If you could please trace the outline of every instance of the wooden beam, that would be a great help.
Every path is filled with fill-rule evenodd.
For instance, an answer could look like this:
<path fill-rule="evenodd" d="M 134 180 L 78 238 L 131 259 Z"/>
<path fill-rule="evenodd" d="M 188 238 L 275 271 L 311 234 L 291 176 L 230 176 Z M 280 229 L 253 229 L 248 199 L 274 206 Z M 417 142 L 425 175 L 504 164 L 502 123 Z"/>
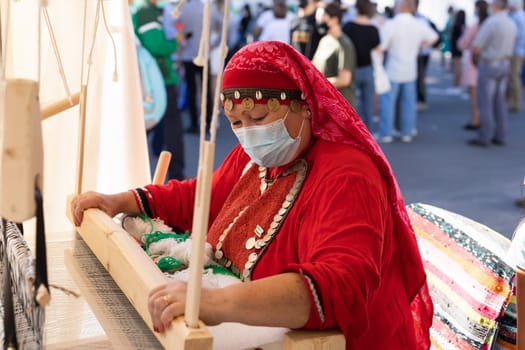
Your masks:
<path fill-rule="evenodd" d="M 41 110 L 42 119 L 44 120 L 50 117 L 60 113 L 66 110 L 79 104 L 80 98 L 80 92 L 72 95 L 71 98 L 65 98 L 44 107 Z"/>
<path fill-rule="evenodd" d="M 162 151 L 159 156 L 152 183 L 155 184 L 163 184 L 165 181 L 169 165 L 171 158 L 171 153 L 167 151 Z"/>
<path fill-rule="evenodd" d="M 83 174 L 84 166 L 85 142 L 85 136 L 86 114 L 87 92 L 87 85 L 82 85 L 81 87 L 79 103 L 80 103 L 79 117 L 78 134 L 77 156 L 76 179 L 75 194 L 79 194 L 82 193 Z"/>
<path fill-rule="evenodd" d="M 32 80 L 24 79 L 11 79 L 0 82 L 0 142 L 0 186 L 1 190 L 0 203 L 0 213 L 3 218 L 16 222 L 22 222 L 35 216 L 36 209 L 35 202 L 35 187 L 43 189 L 43 149 L 41 125 L 40 106 L 38 100 L 38 83 Z"/>
<path fill-rule="evenodd" d="M 345 350 L 345 339 L 341 332 L 336 330 L 331 331 L 327 330 L 325 331 L 292 331 L 286 334 L 283 343 L 283 350 Z"/>

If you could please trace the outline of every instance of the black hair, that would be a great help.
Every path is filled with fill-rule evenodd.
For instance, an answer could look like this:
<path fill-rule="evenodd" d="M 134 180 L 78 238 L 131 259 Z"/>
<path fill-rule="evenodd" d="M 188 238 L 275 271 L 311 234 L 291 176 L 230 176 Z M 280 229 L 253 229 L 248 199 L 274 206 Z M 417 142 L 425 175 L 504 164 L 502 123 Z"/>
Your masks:
<path fill-rule="evenodd" d="M 370 16 L 372 11 L 372 5 L 370 1 L 371 0 L 357 0 L 355 4 L 355 7 L 359 15 L 363 15 Z"/>
<path fill-rule="evenodd" d="M 335 2 L 332 2 L 327 5 L 326 6 L 324 10 L 325 14 L 329 16 L 330 17 L 337 17 L 340 23 L 342 19 L 343 12 L 340 5 L 339 4 Z"/>

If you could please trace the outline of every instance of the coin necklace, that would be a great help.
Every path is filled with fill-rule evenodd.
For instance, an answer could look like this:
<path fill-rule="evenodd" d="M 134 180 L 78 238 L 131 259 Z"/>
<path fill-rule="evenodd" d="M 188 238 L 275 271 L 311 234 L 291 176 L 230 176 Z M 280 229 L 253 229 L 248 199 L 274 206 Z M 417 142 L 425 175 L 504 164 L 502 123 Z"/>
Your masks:
<path fill-rule="evenodd" d="M 258 259 L 272 240 L 280 228 L 289 211 L 292 207 L 303 184 L 306 177 L 307 168 L 307 164 L 304 159 L 300 159 L 291 167 L 284 172 L 282 176 L 287 176 L 297 171 L 297 174 L 294 183 L 282 203 L 280 208 L 274 216 L 264 235 L 265 229 L 258 224 L 254 231 L 255 236 L 248 238 L 245 242 L 245 248 L 248 250 L 254 250 L 248 257 L 241 275 L 241 273 L 224 255 L 222 248 L 223 243 L 237 219 L 243 214 L 247 207 L 240 211 L 239 213 L 225 229 L 219 238 L 216 246 L 215 257 L 221 264 L 231 268 L 234 273 L 238 274 L 243 281 L 248 281 L 251 277 L 251 273 Z M 260 189 L 262 194 L 274 183 L 266 180 L 266 175 L 267 169 L 264 167 L 259 167 L 259 177 L 261 181 Z"/>

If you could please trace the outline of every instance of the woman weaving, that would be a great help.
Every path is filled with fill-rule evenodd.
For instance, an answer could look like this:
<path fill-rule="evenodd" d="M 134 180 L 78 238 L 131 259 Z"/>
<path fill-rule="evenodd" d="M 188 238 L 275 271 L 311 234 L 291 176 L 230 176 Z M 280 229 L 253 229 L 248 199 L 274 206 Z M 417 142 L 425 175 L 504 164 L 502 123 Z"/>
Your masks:
<path fill-rule="evenodd" d="M 289 45 L 277 42 L 257 42 L 244 47 L 232 57 L 224 71 L 221 94 L 224 111 L 239 142 L 213 174 L 208 241 L 214 249 L 215 258 L 240 276 L 245 282 L 220 289 L 202 289 L 199 317 L 208 325 L 224 322 L 239 322 L 252 325 L 312 329 L 340 328 L 345 336 L 347 349 L 421 349 L 429 347 L 428 329 L 432 321 L 432 303 L 428 294 L 422 262 L 402 198 L 388 162 L 358 116 L 342 96 L 311 63 Z M 182 181 L 173 180 L 164 185 L 152 185 L 112 195 L 89 192 L 76 197 L 72 203 L 75 225 L 81 224 L 83 210 L 96 206 L 111 215 L 119 213 L 145 213 L 181 230 L 191 230 L 196 179 Z M 150 292 L 149 308 L 155 329 L 163 332 L 173 318 L 185 312 L 186 284 L 179 282 L 170 282 Z"/>

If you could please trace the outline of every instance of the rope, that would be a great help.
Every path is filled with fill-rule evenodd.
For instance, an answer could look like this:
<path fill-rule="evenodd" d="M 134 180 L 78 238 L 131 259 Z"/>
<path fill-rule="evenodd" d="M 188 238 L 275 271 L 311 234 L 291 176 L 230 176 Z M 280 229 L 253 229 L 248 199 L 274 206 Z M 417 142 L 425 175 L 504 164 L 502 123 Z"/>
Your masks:
<path fill-rule="evenodd" d="M 180 10 L 182 6 L 186 3 L 186 0 L 180 0 L 172 11 L 171 13 L 172 17 L 176 18 L 179 17 L 180 13 Z"/>
<path fill-rule="evenodd" d="M 116 81 L 118 80 L 117 61 L 117 50 L 116 46 L 115 41 L 109 29 L 105 12 L 105 8 L 103 2 L 103 0 L 99 0 L 99 3 L 101 7 L 104 26 L 111 41 L 113 50 L 114 62 L 114 67 L 113 80 Z"/>
<path fill-rule="evenodd" d="M 43 200 L 42 193 L 36 184 L 35 186 L 36 217 L 36 246 L 35 281 L 35 300 L 42 306 L 48 305 L 50 298 L 47 265 L 47 253 L 45 235 L 45 228 L 43 204 Z M 39 183 L 36 179 L 34 183 Z"/>
<path fill-rule="evenodd" d="M 84 61 L 85 55 L 85 46 L 87 31 L 87 19 L 86 21 L 87 13 L 87 0 L 84 0 L 84 8 L 83 25 L 82 42 L 81 63 L 81 74 L 80 78 L 81 84 L 82 85 L 84 81 L 84 69 L 85 65 Z"/>
<path fill-rule="evenodd" d="M 228 52 L 228 48 L 226 44 L 226 39 L 228 35 L 230 0 L 225 0 L 223 11 L 223 20 L 221 36 L 220 49 L 220 55 L 219 68 L 217 76 L 214 98 L 213 105 L 213 109 L 210 128 L 210 142 L 215 143 L 217 128 L 218 124 L 219 106 L 219 102 L 220 90 L 225 61 Z"/>
<path fill-rule="evenodd" d="M 41 80 L 41 61 L 42 54 L 41 31 L 42 33 L 41 27 L 42 29 L 41 22 L 41 16 L 43 4 L 44 0 L 42 0 L 38 3 L 37 22 L 37 61 L 38 59 L 37 66 L 37 76 L 36 80 L 39 84 Z"/>
<path fill-rule="evenodd" d="M 113 50 L 114 62 L 114 66 L 113 79 L 114 81 L 118 80 L 117 63 L 117 50 L 116 46 L 115 41 L 107 23 L 107 20 L 105 12 L 105 8 L 103 2 L 103 0 L 99 0 L 97 4 L 95 19 L 95 22 L 90 51 L 88 57 L 88 65 L 92 65 L 92 59 L 95 46 L 97 31 L 100 18 L 100 14 L 102 13 L 102 19 L 104 26 L 111 41 Z M 89 80 L 90 69 L 88 71 L 88 75 L 86 85 Z"/>
<path fill-rule="evenodd" d="M 51 42 L 57 63 L 59 71 L 60 76 L 65 90 L 69 98 L 69 102 L 73 105 L 72 97 L 69 86 L 67 82 L 62 61 L 53 27 L 48 12 L 47 7 L 44 7 L 42 11 L 43 11 L 44 18 L 47 26 L 50 37 Z"/>
<path fill-rule="evenodd" d="M 209 48 L 210 26 L 210 11 L 211 1 L 207 0 L 204 7 L 203 22 L 203 27 L 201 39 L 202 53 L 198 52 L 203 56 L 195 58 L 195 62 L 202 58 L 203 67 L 202 82 L 201 108 L 200 125 L 200 141 L 203 142 L 205 135 L 205 131 L 207 122 L 206 117 L 208 112 L 207 109 L 208 84 L 209 64 Z"/>
<path fill-rule="evenodd" d="M 3 80 L 4 74 L 4 70 L 3 65 L 4 60 L 3 37 L 2 33 L 4 32 L 2 25 L 2 19 L 1 21 L 2 16 L 1 5 L 0 7 L 0 80 Z"/>
<path fill-rule="evenodd" d="M 52 288 L 56 289 L 63 292 L 65 294 L 69 296 L 74 296 L 72 297 L 78 298 L 81 296 L 80 294 L 72 290 L 68 289 L 64 287 L 53 284 L 49 284 L 49 287 Z"/>
<path fill-rule="evenodd" d="M 9 46 L 9 42 L 10 22 L 10 1 L 7 1 L 6 14 L 7 12 L 6 18 L 6 22 L 5 37 L 3 41 L 2 39 L 2 44 L 5 45 L 2 49 L 2 69 L 0 78 L 1 78 L 5 79 L 7 74 L 6 75 L 7 69 L 7 50 Z"/>
<path fill-rule="evenodd" d="M 96 11 L 94 28 L 92 37 L 92 41 L 90 49 L 87 60 L 87 65 L 91 67 L 93 54 L 96 38 L 96 34 L 97 32 L 100 13 L 100 2 L 97 3 Z M 91 70 L 88 68 L 87 76 L 86 81 L 86 85 L 88 85 L 90 73 Z"/>

